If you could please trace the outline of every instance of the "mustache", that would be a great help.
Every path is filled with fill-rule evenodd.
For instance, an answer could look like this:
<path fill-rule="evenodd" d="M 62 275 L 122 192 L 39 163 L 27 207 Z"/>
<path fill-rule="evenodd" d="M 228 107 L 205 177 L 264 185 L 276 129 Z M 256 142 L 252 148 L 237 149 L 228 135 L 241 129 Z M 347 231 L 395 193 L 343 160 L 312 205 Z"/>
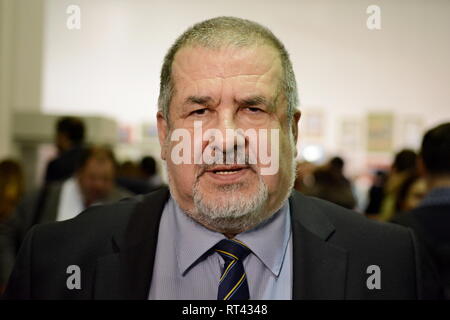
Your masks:
<path fill-rule="evenodd" d="M 222 168 L 227 167 L 233 167 L 237 166 L 249 168 L 256 173 L 257 172 L 257 168 L 256 164 L 252 164 L 249 160 L 250 158 L 248 153 L 243 154 L 240 152 L 234 153 L 234 159 L 229 156 L 230 155 L 223 151 L 222 156 L 212 158 L 215 160 L 211 163 L 207 164 L 198 164 L 198 170 L 197 179 L 205 173 L 205 172 L 213 170 L 218 167 Z"/>

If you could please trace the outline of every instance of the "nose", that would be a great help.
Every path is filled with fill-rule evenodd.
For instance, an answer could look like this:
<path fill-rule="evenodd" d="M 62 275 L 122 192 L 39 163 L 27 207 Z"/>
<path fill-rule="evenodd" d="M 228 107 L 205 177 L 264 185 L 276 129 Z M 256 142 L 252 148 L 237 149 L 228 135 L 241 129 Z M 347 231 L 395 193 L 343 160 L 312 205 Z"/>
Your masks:
<path fill-rule="evenodd" d="M 217 112 L 217 116 L 214 122 L 213 127 L 206 136 L 207 144 L 207 148 L 213 149 L 217 159 L 218 157 L 222 157 L 224 163 L 235 163 L 235 156 L 239 159 L 245 158 L 245 152 L 246 140 L 242 130 L 238 126 L 238 120 L 234 108 L 229 107 Z M 239 164 L 244 160 L 238 160 Z"/>
<path fill-rule="evenodd" d="M 237 128 L 234 109 L 230 107 L 223 107 L 221 108 L 219 107 L 216 112 L 215 122 L 214 120 L 212 124 L 213 125 L 214 129 L 218 129 L 225 136 L 226 131 L 227 129 L 234 130 Z"/>

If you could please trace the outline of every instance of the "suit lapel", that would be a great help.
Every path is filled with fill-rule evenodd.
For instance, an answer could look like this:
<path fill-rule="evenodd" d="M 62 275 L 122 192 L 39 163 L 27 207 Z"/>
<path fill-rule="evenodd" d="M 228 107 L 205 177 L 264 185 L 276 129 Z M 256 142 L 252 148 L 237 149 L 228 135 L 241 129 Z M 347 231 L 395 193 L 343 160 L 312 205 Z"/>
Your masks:
<path fill-rule="evenodd" d="M 165 205 L 169 197 L 169 192 L 167 188 L 162 188 L 144 197 L 137 205 L 130 218 L 126 231 L 124 239 L 124 248 L 120 250 L 119 257 L 119 280 L 120 290 L 123 294 L 123 299 L 147 299 L 151 282 L 156 251 L 160 219 Z"/>
<path fill-rule="evenodd" d="M 290 199 L 293 239 L 293 299 L 345 299 L 345 285 L 347 261 L 347 254 L 345 250 L 334 245 L 329 242 L 335 232 L 335 228 L 328 218 L 311 200 L 297 192 L 295 190 Z"/>
<path fill-rule="evenodd" d="M 164 206 L 169 196 L 169 192 L 167 188 L 163 188 L 142 197 L 137 203 L 131 213 L 129 221 L 124 233 L 116 233 L 111 240 L 112 254 L 101 257 L 97 260 L 95 275 L 94 296 L 95 299 L 127 299 L 140 300 L 147 299 L 149 291 L 152 275 L 157 243 L 160 218 L 161 218 Z"/>

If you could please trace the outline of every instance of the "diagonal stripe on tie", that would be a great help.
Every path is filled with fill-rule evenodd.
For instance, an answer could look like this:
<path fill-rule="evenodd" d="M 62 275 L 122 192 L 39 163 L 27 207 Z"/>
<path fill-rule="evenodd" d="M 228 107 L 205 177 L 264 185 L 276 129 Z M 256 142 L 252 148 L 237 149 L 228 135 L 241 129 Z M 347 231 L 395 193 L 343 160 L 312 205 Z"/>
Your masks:
<path fill-rule="evenodd" d="M 228 265 L 222 275 L 220 279 L 219 278 L 219 282 L 222 282 L 225 277 L 229 271 L 234 265 L 235 267 L 235 264 L 237 260 L 232 260 Z"/>
<path fill-rule="evenodd" d="M 239 290 L 242 285 L 243 284 L 246 277 L 246 274 L 244 273 L 236 284 L 226 295 L 223 299 L 224 300 L 228 300 L 237 292 L 239 292 Z"/>
<path fill-rule="evenodd" d="M 214 248 L 215 251 L 221 255 L 225 262 L 224 270 L 219 280 L 218 297 L 219 300 L 249 300 L 249 292 L 246 274 L 243 265 L 243 261 L 251 251 L 244 243 L 234 239 L 229 240 L 225 239 L 219 242 Z"/>

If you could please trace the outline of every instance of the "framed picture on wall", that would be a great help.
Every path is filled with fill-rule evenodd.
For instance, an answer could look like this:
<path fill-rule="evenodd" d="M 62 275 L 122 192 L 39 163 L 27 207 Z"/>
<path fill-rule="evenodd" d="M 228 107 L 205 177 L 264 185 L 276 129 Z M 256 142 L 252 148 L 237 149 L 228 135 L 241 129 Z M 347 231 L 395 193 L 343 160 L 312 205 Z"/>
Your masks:
<path fill-rule="evenodd" d="M 324 135 L 324 115 L 322 110 L 304 110 L 302 117 L 302 121 L 300 121 L 300 134 L 305 138 L 317 140 L 323 139 Z"/>
<path fill-rule="evenodd" d="M 361 149 L 361 125 L 359 119 L 353 119 L 345 118 L 341 120 L 340 131 L 340 140 L 339 144 L 341 149 L 346 150 L 353 150 L 353 151 Z"/>
<path fill-rule="evenodd" d="M 392 113 L 385 112 L 387 113 L 369 113 L 367 120 L 367 152 L 391 152 L 393 149 L 393 130 L 394 118 Z"/>

